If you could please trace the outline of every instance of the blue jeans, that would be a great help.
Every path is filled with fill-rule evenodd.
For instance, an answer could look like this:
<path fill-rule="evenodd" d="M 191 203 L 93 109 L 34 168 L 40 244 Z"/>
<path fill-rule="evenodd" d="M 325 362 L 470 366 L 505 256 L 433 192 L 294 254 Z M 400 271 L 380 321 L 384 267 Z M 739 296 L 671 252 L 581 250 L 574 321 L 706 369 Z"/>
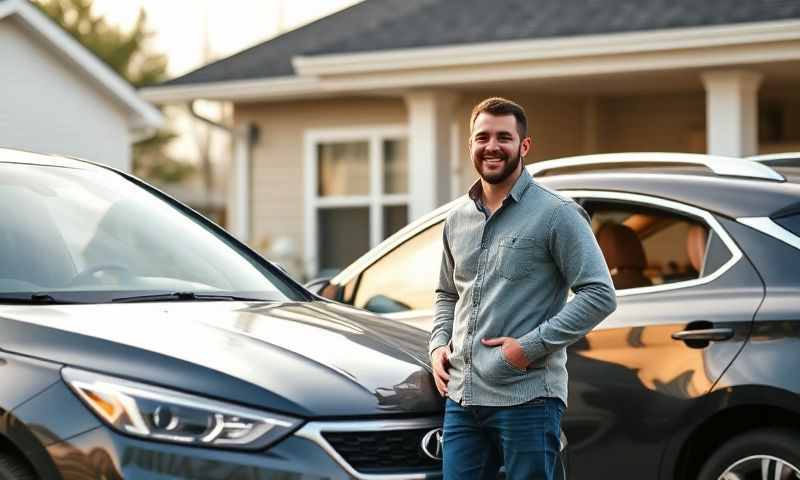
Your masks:
<path fill-rule="evenodd" d="M 496 480 L 500 466 L 505 465 L 507 480 L 554 480 L 560 448 L 560 421 L 565 409 L 563 402 L 556 398 L 538 398 L 524 404 L 508 407 L 462 406 L 450 399 L 446 399 L 443 445 L 443 466 L 444 480 Z"/>

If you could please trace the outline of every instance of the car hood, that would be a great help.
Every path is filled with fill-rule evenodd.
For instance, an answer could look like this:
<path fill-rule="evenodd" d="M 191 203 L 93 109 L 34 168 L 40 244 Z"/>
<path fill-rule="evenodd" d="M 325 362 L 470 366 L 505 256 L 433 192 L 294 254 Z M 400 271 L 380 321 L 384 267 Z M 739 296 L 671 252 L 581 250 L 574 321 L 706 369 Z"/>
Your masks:
<path fill-rule="evenodd" d="M 440 412 L 442 405 L 429 372 L 426 333 L 352 308 L 328 302 L 281 303 L 203 302 L 32 306 L 0 306 L 0 349 L 130 379 L 307 418 L 330 418 Z"/>

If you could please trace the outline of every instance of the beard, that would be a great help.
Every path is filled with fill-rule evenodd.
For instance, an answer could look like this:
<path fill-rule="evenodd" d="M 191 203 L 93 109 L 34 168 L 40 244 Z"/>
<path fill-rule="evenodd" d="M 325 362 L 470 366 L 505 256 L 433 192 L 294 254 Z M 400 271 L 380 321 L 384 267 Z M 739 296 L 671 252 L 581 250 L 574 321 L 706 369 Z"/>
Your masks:
<path fill-rule="evenodd" d="M 473 161 L 474 167 L 482 179 L 489 184 L 499 184 L 506 180 L 511 174 L 515 172 L 521 160 L 521 144 L 515 156 L 511 157 L 506 156 L 501 152 L 499 155 L 504 162 L 503 167 L 499 172 L 493 173 L 485 173 L 482 168 L 483 164 L 483 158 L 474 158 Z"/>

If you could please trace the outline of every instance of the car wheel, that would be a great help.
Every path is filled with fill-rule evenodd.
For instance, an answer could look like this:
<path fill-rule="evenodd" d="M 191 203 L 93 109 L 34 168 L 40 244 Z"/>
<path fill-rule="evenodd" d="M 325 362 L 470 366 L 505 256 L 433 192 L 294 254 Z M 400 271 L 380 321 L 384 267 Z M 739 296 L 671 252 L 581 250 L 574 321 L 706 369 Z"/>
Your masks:
<path fill-rule="evenodd" d="M 35 476 L 27 465 L 14 457 L 7 454 L 0 453 L 0 480 L 35 480 Z"/>
<path fill-rule="evenodd" d="M 702 468 L 698 479 L 703 480 L 747 480 L 753 478 L 761 479 L 790 480 L 800 480 L 800 434 L 791 431 L 771 429 L 754 431 L 738 436 L 727 442 L 714 452 Z"/>

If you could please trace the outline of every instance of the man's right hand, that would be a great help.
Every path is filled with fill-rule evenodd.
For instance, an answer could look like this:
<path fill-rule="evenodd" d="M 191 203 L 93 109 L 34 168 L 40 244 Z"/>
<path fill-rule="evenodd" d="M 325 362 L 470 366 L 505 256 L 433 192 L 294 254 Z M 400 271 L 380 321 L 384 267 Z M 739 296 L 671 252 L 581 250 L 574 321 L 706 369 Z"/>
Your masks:
<path fill-rule="evenodd" d="M 434 380 L 438 391 L 442 397 L 447 396 L 447 386 L 449 379 L 448 371 L 450 366 L 449 359 L 449 346 L 443 345 L 434 350 L 431 355 Z"/>

